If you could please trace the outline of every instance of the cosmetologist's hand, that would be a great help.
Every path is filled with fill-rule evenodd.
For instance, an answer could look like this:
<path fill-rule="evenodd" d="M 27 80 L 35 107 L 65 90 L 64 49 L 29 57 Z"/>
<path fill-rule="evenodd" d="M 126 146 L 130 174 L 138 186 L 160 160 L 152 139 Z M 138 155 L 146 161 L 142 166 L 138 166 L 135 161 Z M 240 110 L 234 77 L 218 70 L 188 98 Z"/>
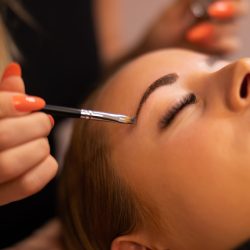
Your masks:
<path fill-rule="evenodd" d="M 207 53 L 216 54 L 225 54 L 233 52 L 239 48 L 240 44 L 238 33 L 239 23 L 238 18 L 248 13 L 249 7 L 249 0 L 212 0 L 207 10 L 207 19 L 197 19 L 195 17 L 190 9 L 191 4 L 195 2 L 192 0 L 176 0 L 171 6 L 164 10 L 160 18 L 153 24 L 143 40 L 143 47 L 145 51 L 150 50 L 169 47 L 181 47 L 188 48 Z"/>
<path fill-rule="evenodd" d="M 6 249 L 4 250 L 62 250 L 64 249 L 62 245 L 62 238 L 61 225 L 58 219 L 53 219 L 42 227 L 36 231 L 30 236 L 28 238 L 14 246 Z"/>
<path fill-rule="evenodd" d="M 0 82 L 0 206 L 29 196 L 41 190 L 56 174 L 58 167 L 56 160 L 50 154 L 50 148 L 47 137 L 53 126 L 53 118 L 42 112 L 33 112 L 41 109 L 45 104 L 43 99 L 36 97 L 25 95 L 24 84 L 21 75 L 21 70 L 18 64 L 12 63 L 6 69 Z"/>

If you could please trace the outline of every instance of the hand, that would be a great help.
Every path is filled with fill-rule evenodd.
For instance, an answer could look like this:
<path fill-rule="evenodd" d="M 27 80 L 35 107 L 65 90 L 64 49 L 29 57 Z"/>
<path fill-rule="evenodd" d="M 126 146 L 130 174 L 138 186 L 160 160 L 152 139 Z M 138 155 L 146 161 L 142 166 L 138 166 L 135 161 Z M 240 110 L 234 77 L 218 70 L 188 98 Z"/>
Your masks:
<path fill-rule="evenodd" d="M 28 96 L 24 94 L 24 84 L 22 80 L 20 67 L 16 64 L 10 64 L 7 68 L 0 83 L 0 206 L 29 196 L 37 192 L 41 189 L 55 176 L 58 167 L 56 161 L 50 154 L 50 149 L 47 138 L 53 125 L 53 118 L 41 112 L 31 112 L 42 109 L 45 104 L 42 98 Z"/>
<path fill-rule="evenodd" d="M 62 250 L 63 248 L 61 242 L 62 235 L 61 230 L 61 226 L 60 222 L 56 219 L 53 219 L 48 223 L 40 229 L 34 232 L 30 237 L 16 245 L 10 248 L 6 249 L 7 250 L 28 250 L 26 249 L 33 250 L 48 250 L 46 249 L 53 250 Z"/>
<path fill-rule="evenodd" d="M 157 20 L 151 28 L 144 39 L 143 43 L 144 50 L 150 50 L 169 47 L 181 47 L 193 49 L 203 52 L 215 54 L 224 54 L 233 52 L 238 49 L 240 45 L 237 33 L 238 25 L 237 19 L 248 12 L 248 0 L 222 0 L 212 1 L 207 11 L 209 17 L 206 21 L 198 20 L 196 19 L 190 10 L 190 6 L 193 1 L 191 0 L 177 0 L 163 13 L 159 20 Z"/>

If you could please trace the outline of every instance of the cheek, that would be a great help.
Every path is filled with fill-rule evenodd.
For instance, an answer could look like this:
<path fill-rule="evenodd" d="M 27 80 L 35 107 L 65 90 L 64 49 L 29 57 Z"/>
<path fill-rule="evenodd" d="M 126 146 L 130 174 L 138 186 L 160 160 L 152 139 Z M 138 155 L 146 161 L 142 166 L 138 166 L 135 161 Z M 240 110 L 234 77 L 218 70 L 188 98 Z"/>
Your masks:
<path fill-rule="evenodd" d="M 231 240 L 232 244 L 238 241 L 242 237 L 249 236 L 250 214 L 250 172 L 249 157 L 246 151 L 250 152 L 250 148 L 244 142 L 245 137 L 239 135 L 241 128 L 225 120 L 200 120 L 169 133 L 156 137 L 133 134 L 133 144 L 130 139 L 125 139 L 116 144 L 113 156 L 114 164 L 122 178 L 126 178 L 128 182 L 139 195 L 149 203 L 154 205 L 164 224 L 172 230 L 172 235 L 186 243 L 190 238 L 194 240 L 194 246 L 199 243 L 225 241 Z M 205 249 L 202 247 L 191 247 L 188 249 Z M 212 245 L 209 249 L 216 249 Z"/>
<path fill-rule="evenodd" d="M 159 170 L 158 176 L 162 176 L 162 186 L 165 181 L 165 190 L 166 196 L 161 198 L 162 203 L 168 204 L 165 208 L 172 214 L 178 216 L 173 216 L 174 224 L 180 226 L 179 230 L 194 232 L 203 237 L 210 237 L 214 240 L 218 237 L 230 236 L 231 238 L 237 237 L 235 232 L 241 232 L 244 224 L 246 229 L 250 223 L 249 219 L 250 211 L 250 171 L 249 158 L 248 154 L 242 153 L 242 142 L 236 134 L 236 127 L 227 121 L 215 122 L 202 120 L 186 127 L 177 133 L 160 141 L 160 147 L 165 150 L 165 154 L 161 152 L 156 159 L 156 165 L 162 166 Z M 214 235 L 210 232 L 216 232 Z M 222 232 L 221 236 L 218 232 Z"/>

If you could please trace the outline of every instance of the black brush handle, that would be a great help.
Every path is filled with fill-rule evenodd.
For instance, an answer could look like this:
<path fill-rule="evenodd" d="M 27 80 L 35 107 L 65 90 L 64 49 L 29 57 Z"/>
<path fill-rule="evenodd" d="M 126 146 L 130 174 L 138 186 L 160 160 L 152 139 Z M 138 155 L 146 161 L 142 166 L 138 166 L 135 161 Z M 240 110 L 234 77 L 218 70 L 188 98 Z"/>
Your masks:
<path fill-rule="evenodd" d="M 81 110 L 76 108 L 72 108 L 60 106 L 48 105 L 46 105 L 41 111 L 46 113 L 49 114 L 57 116 L 62 116 L 70 118 L 80 118 L 81 116 Z"/>

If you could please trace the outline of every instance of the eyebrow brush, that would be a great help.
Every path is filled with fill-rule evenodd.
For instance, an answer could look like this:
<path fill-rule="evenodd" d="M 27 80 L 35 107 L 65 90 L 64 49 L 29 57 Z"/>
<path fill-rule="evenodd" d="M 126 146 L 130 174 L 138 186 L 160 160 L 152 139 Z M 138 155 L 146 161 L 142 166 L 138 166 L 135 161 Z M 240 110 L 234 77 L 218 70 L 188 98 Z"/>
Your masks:
<path fill-rule="evenodd" d="M 135 118 L 120 114 L 109 113 L 83 109 L 71 108 L 67 107 L 50 105 L 46 105 L 41 111 L 42 111 L 48 114 L 62 116 L 70 118 L 77 118 L 93 120 L 104 121 L 120 123 L 125 124 L 135 124 Z"/>

